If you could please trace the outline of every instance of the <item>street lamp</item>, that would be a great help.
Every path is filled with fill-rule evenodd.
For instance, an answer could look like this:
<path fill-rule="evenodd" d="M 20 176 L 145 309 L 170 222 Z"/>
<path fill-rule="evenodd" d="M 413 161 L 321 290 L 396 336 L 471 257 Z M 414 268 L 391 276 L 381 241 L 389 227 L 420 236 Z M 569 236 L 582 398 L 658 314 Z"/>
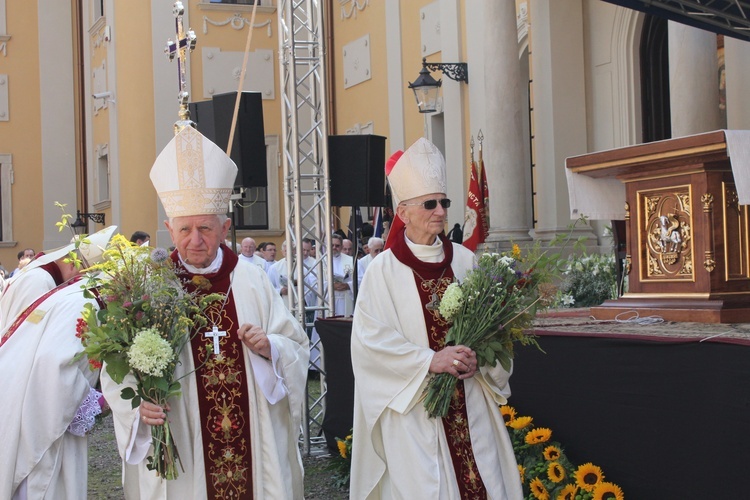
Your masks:
<path fill-rule="evenodd" d="M 431 71 L 440 71 L 446 76 L 455 81 L 462 81 L 468 84 L 468 67 L 467 63 L 428 63 L 424 57 L 422 60 L 422 68 L 417 79 L 413 82 L 409 83 L 408 88 L 412 89 L 414 93 L 420 113 L 431 113 L 437 111 L 437 104 L 439 96 L 439 90 L 442 84 L 442 80 L 436 80 L 431 76 Z"/>
<path fill-rule="evenodd" d="M 74 231 L 78 235 L 83 234 L 87 232 L 88 223 L 83 220 L 88 219 L 96 223 L 105 224 L 105 213 L 83 213 L 77 210 L 77 217 L 75 221 L 70 224 Z"/>

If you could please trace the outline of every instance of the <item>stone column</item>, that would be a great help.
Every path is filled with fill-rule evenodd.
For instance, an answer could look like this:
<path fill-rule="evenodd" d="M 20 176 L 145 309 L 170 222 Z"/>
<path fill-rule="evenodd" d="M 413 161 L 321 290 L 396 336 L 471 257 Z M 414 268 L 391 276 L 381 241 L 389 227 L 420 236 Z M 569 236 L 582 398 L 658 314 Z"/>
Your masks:
<path fill-rule="evenodd" d="M 531 34 L 530 51 L 533 104 L 533 155 L 535 162 L 535 213 L 536 225 L 531 235 L 537 240 L 551 240 L 561 233 L 568 233 L 571 220 L 565 166 L 565 158 L 588 152 L 585 82 L 583 0 L 531 0 L 529 14 L 531 21 Z M 585 228 L 576 233 L 596 241 L 596 237 Z"/>
<path fill-rule="evenodd" d="M 739 39 L 725 37 L 725 66 L 727 129 L 750 129 L 750 101 L 747 97 L 747 90 L 750 86 L 750 43 Z"/>
<path fill-rule="evenodd" d="M 522 128 L 521 114 L 523 109 L 521 86 L 528 83 L 521 80 L 519 60 L 515 2 L 504 0 L 484 2 L 484 17 L 486 21 L 484 62 L 485 110 L 486 127 L 483 131 L 485 138 L 483 155 L 486 163 L 489 190 L 490 222 L 491 226 L 488 240 L 500 243 L 502 249 L 503 242 L 529 240 L 530 218 L 526 210 L 529 193 L 527 179 L 528 165 L 524 158 L 523 142 L 528 140 L 528 136 Z"/>
<path fill-rule="evenodd" d="M 720 129 L 724 127 L 719 107 L 718 68 L 716 34 L 678 23 L 669 21 L 668 30 L 671 124 L 673 138 Z"/>

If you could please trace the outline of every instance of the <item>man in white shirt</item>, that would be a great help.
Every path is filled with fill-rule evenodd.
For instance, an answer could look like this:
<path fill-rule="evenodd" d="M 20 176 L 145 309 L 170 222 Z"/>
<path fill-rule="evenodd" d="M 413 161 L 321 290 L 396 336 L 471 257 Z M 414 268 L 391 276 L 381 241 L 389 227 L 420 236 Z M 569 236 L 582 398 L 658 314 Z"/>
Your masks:
<path fill-rule="evenodd" d="M 343 238 L 336 234 L 332 234 L 331 239 L 332 269 L 334 277 L 334 315 L 351 316 L 353 311 L 353 294 L 352 290 L 353 276 L 353 257 L 343 254 Z"/>
<path fill-rule="evenodd" d="M 384 245 L 384 239 L 377 237 L 372 237 L 368 240 L 367 245 L 369 251 L 367 255 L 358 261 L 358 280 L 360 285 L 368 266 L 376 256 L 383 251 Z"/>
<path fill-rule="evenodd" d="M 272 242 L 263 242 L 259 248 L 262 258 L 266 261 L 265 266 L 265 270 L 267 273 L 276 261 L 276 245 Z"/>
<path fill-rule="evenodd" d="M 266 264 L 266 260 L 256 255 L 256 243 L 254 239 L 250 237 L 247 237 L 242 240 L 241 245 L 241 252 L 239 256 L 240 260 L 245 261 L 260 267 L 260 268 L 265 270 Z"/>

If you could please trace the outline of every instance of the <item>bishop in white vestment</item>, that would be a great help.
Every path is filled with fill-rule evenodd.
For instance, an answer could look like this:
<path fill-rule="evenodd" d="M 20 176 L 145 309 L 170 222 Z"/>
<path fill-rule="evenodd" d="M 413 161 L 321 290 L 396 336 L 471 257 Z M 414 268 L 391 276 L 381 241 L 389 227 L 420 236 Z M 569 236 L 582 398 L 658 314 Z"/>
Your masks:
<path fill-rule="evenodd" d="M 446 344 L 446 333 L 450 325 L 437 311 L 439 299 L 454 279 L 461 280 L 474 265 L 474 253 L 450 241 L 442 234 L 450 201 L 446 198 L 445 163 L 441 153 L 427 139 L 420 139 L 403 154 L 395 154 L 386 165 L 398 218 L 404 225 L 394 225 L 388 240 L 388 248 L 369 264 L 358 295 L 351 338 L 352 364 L 355 377 L 355 399 L 350 496 L 357 499 L 419 498 L 445 500 L 472 498 L 500 500 L 521 500 L 523 493 L 512 445 L 499 408 L 510 395 L 509 374 L 500 366 L 478 368 L 476 354 L 466 346 Z M 430 378 L 436 373 L 447 373 L 459 379 L 446 418 L 430 418 L 420 398 Z"/>
<path fill-rule="evenodd" d="M 103 370 L 101 386 L 113 409 L 118 447 L 124 463 L 124 485 L 127 499 L 167 499 L 244 498 L 295 500 L 303 497 L 303 473 L 298 443 L 304 407 L 309 345 L 305 332 L 288 311 L 264 272 L 256 266 L 241 260 L 224 244 L 231 221 L 224 215 L 237 171 L 233 161 L 219 148 L 192 128 L 186 127 L 165 147 L 152 168 L 151 178 L 169 219 L 166 223 L 176 249 L 171 256 L 186 290 L 199 294 L 223 293 L 227 300 L 212 305 L 208 312 L 218 330 L 226 334 L 219 339 L 216 353 L 213 338 L 196 334 L 181 354 L 175 375 L 180 378 L 182 395 L 169 400 L 167 409 L 143 400 L 137 409 L 118 397 L 123 386 L 114 383 Z M 184 471 L 174 480 L 161 480 L 147 469 L 147 457 L 151 452 L 151 427 L 163 424 L 168 417 Z M 133 385 L 133 377 L 129 375 L 123 384 Z"/>

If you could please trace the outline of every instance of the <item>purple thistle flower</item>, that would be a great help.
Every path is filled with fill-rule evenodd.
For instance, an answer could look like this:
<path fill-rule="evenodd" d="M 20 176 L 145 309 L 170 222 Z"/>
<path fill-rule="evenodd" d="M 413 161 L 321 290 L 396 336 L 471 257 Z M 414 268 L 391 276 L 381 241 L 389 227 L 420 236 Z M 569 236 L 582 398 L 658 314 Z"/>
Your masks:
<path fill-rule="evenodd" d="M 135 316 L 135 318 L 138 322 L 139 321 L 143 318 L 144 314 L 144 312 L 142 311 L 138 311 Z"/>
<path fill-rule="evenodd" d="M 156 263 L 160 264 L 166 261 L 170 254 L 163 248 L 155 248 L 151 253 L 151 260 Z"/>
<path fill-rule="evenodd" d="M 123 303 L 123 307 L 128 308 L 132 306 L 133 304 L 133 302 L 131 301 L 127 301 Z"/>

